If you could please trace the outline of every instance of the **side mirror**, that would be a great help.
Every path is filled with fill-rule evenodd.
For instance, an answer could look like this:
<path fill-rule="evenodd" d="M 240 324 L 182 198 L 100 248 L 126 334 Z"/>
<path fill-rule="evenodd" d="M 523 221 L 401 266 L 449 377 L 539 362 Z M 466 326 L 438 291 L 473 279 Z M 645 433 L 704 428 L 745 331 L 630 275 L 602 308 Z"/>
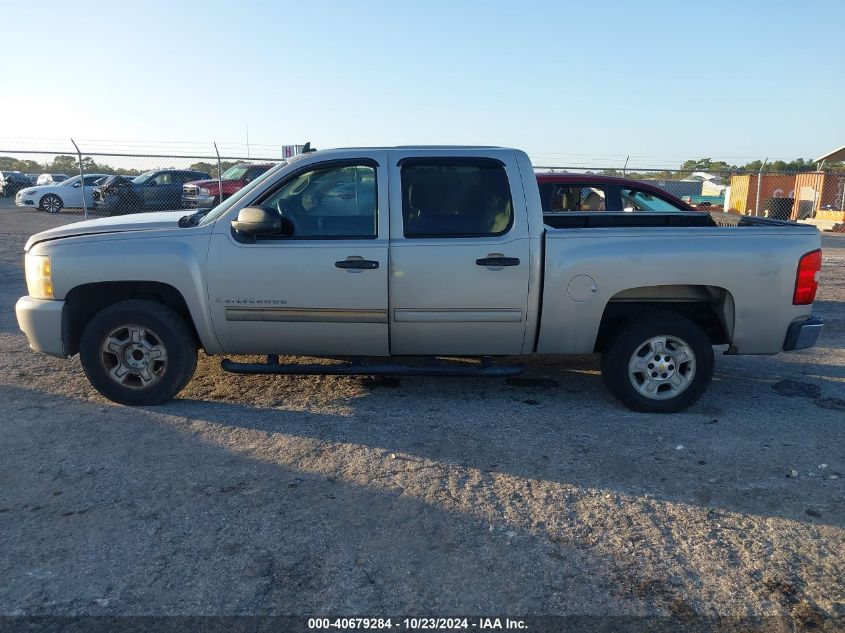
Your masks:
<path fill-rule="evenodd" d="M 253 237 L 264 235 L 278 235 L 282 233 L 283 225 L 282 219 L 278 213 L 259 206 L 248 206 L 239 211 L 237 219 L 232 221 L 231 225 L 234 230 Z"/>

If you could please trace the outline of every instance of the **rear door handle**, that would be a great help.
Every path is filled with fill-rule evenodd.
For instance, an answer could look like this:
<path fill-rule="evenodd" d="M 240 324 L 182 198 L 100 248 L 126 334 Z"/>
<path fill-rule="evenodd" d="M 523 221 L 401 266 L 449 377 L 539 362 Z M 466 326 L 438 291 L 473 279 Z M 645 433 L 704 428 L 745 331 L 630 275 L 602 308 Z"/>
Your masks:
<path fill-rule="evenodd" d="M 496 267 L 517 266 L 521 263 L 519 258 L 499 256 L 481 258 L 476 260 L 476 264 L 479 266 L 488 267 Z"/>
<path fill-rule="evenodd" d="M 379 261 L 360 259 L 348 259 L 335 262 L 335 267 L 343 269 L 359 269 L 366 270 L 379 268 Z"/>

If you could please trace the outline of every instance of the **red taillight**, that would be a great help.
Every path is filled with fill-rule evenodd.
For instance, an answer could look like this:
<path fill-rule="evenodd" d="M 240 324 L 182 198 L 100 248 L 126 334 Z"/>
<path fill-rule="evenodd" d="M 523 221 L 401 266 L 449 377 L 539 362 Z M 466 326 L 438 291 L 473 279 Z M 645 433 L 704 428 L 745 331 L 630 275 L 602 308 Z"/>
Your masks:
<path fill-rule="evenodd" d="M 802 256 L 799 261 L 796 278 L 793 299 L 793 305 L 805 305 L 812 304 L 815 298 L 818 286 L 817 273 L 821 270 L 822 256 L 822 250 L 815 250 Z"/>

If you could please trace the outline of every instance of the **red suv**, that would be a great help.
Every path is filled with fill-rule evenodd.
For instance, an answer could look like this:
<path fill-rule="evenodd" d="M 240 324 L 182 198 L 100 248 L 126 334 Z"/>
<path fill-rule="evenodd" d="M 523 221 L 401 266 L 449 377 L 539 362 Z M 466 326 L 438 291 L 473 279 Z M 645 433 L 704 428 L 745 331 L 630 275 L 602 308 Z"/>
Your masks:
<path fill-rule="evenodd" d="M 220 185 L 217 179 L 212 179 L 195 181 L 184 184 L 181 199 L 183 208 L 209 208 L 215 206 L 222 200 L 227 198 L 241 189 L 247 184 L 274 166 L 273 163 L 254 164 L 250 163 L 245 163 L 231 166 L 221 176 L 223 192 L 220 196 Z"/>

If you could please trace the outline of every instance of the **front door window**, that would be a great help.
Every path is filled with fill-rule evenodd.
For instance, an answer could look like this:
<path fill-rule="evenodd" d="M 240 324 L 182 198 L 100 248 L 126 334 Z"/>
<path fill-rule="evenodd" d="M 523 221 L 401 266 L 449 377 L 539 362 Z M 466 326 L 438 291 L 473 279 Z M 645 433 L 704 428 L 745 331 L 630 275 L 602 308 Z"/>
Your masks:
<path fill-rule="evenodd" d="M 375 239 L 377 235 L 377 202 L 375 168 L 367 165 L 346 165 L 338 167 L 326 167 L 308 171 L 297 175 L 260 201 L 261 205 L 275 210 L 293 226 L 292 239 Z"/>

